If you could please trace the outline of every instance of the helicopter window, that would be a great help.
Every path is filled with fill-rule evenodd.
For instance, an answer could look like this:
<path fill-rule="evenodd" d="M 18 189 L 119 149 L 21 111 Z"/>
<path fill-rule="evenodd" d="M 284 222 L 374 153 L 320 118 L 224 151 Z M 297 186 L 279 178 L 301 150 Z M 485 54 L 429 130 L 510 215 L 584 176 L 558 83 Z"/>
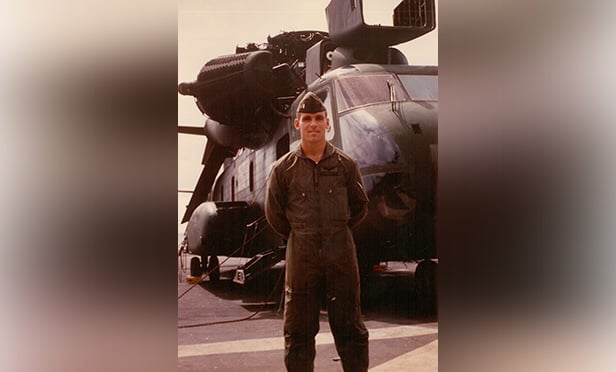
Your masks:
<path fill-rule="evenodd" d="M 406 163 L 398 144 L 393 137 L 382 124 L 378 117 L 366 110 L 356 110 L 345 115 L 340 118 L 340 127 L 342 142 L 342 149 L 357 161 L 360 168 L 373 166 L 384 167 L 393 167 L 402 166 Z"/>
<path fill-rule="evenodd" d="M 438 76 L 434 75 L 399 75 L 399 77 L 410 96 L 413 101 L 438 101 Z"/>
<path fill-rule="evenodd" d="M 254 164 L 251 160 L 249 167 L 249 188 L 251 192 L 254 191 Z"/>
<path fill-rule="evenodd" d="M 393 75 L 388 74 L 370 75 L 344 77 L 338 80 L 337 98 L 338 110 L 341 112 L 357 107 L 369 104 L 396 101 L 407 101 L 408 98 L 404 90 L 398 81 Z"/>
<path fill-rule="evenodd" d="M 278 140 L 276 148 L 276 159 L 278 159 L 289 151 L 289 134 L 287 133 L 282 137 Z"/>

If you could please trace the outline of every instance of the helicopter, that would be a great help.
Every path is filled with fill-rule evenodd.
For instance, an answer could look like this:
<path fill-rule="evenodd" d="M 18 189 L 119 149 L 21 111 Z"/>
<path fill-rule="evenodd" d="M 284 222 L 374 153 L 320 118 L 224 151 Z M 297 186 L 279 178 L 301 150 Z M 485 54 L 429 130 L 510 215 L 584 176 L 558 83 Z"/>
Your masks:
<path fill-rule="evenodd" d="M 328 32 L 313 30 L 285 32 L 267 38 L 264 44 L 251 43 L 236 47 L 235 53 L 214 58 L 203 65 L 195 81 L 179 83 L 179 94 L 194 97 L 197 107 L 206 118 L 203 128 L 178 126 L 178 133 L 205 135 L 207 139 L 202 162 L 203 168 L 182 218 L 182 223 L 187 223 L 183 245 L 187 252 L 197 256 L 191 259 L 191 275 L 198 276 L 207 271 L 212 281 L 219 280 L 218 256 L 250 257 L 249 261 L 236 270 L 234 281 L 242 285 L 284 259 L 284 242 L 268 225 L 264 218 L 265 189 L 271 168 L 276 160 L 299 145 L 300 137 L 293 125 L 298 103 L 308 91 L 316 93 L 327 108 L 331 128 L 326 134 L 327 140 L 347 153 L 358 163 L 365 189 L 369 197 L 368 216 L 354 231 L 362 283 L 368 282 L 381 262 L 419 260 L 415 275 L 427 273 L 429 280 L 416 280 L 416 292 L 422 296 L 433 296 L 437 256 L 435 238 L 437 174 L 438 66 L 409 66 L 406 56 L 393 46 L 415 39 L 436 28 L 435 0 L 402 0 L 392 11 L 393 26 L 369 25 L 364 22 L 363 0 L 331 0 L 326 9 Z"/>

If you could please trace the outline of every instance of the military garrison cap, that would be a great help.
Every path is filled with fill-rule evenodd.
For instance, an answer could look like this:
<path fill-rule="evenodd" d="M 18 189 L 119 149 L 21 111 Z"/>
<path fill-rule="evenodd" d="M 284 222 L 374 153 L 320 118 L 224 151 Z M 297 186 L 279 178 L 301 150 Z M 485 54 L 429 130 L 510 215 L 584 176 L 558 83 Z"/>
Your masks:
<path fill-rule="evenodd" d="M 326 111 L 326 109 L 321 100 L 317 95 L 311 92 L 308 92 L 299 103 L 297 111 L 299 113 L 314 113 Z"/>

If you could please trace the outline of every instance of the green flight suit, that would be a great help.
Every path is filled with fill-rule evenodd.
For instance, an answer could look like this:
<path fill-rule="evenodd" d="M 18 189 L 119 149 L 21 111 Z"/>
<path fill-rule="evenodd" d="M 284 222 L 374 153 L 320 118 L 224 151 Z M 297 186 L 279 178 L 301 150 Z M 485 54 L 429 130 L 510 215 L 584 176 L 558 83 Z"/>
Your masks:
<path fill-rule="evenodd" d="M 324 291 L 330 326 L 335 340 L 335 345 L 345 371 L 368 371 L 368 332 L 361 318 L 359 274 L 354 241 L 351 228 L 356 225 L 366 216 L 368 199 L 363 187 L 358 166 L 351 158 L 328 142 L 324 154 L 318 164 L 306 157 L 300 147 L 278 160 L 274 166 L 270 175 L 265 206 L 266 218 L 275 231 L 287 239 L 286 262 L 284 326 L 285 346 L 285 364 L 289 371 L 312 371 L 315 357 L 315 337 L 319 329 L 320 300 Z"/>

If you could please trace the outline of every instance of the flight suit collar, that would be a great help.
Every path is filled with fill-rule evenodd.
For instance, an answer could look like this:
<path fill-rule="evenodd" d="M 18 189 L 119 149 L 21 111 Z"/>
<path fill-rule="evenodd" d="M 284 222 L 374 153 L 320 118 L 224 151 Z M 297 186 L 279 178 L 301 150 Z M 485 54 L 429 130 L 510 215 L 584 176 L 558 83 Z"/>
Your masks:
<path fill-rule="evenodd" d="M 323 155 L 320 161 L 321 162 L 330 156 L 334 154 L 335 150 L 333 145 L 327 141 L 325 150 Z M 309 159 L 310 158 L 306 157 L 304 153 L 300 143 L 295 151 L 296 156 L 300 157 L 301 158 Z"/>

